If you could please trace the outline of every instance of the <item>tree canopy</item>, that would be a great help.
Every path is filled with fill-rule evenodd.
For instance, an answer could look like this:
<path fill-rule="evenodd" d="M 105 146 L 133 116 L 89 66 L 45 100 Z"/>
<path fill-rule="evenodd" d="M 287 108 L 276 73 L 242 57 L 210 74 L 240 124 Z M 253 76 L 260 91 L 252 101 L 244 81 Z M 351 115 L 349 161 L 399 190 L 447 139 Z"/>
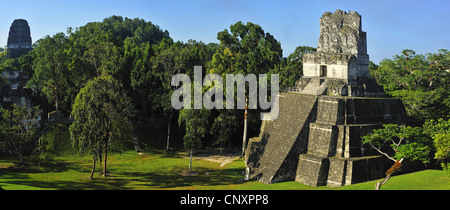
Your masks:
<path fill-rule="evenodd" d="M 101 22 L 92 22 L 78 28 L 68 28 L 67 35 L 63 33 L 58 33 L 52 36 L 47 36 L 37 41 L 34 45 L 34 49 L 31 53 L 34 73 L 32 78 L 27 85 L 33 89 L 40 91 L 50 101 L 54 103 L 56 109 L 62 108 L 62 111 L 70 113 L 73 101 L 78 92 L 94 77 L 110 75 L 121 82 L 128 91 L 131 84 L 130 75 L 133 68 L 133 63 L 139 63 L 139 60 L 147 58 L 140 56 L 147 55 L 142 51 L 146 50 L 149 51 L 147 46 L 152 46 L 157 44 L 165 38 L 169 38 L 169 32 L 163 31 L 157 26 L 142 19 L 134 18 L 136 19 L 123 18 L 119 16 L 113 16 L 106 18 Z"/>
<path fill-rule="evenodd" d="M 450 87 L 450 73 L 448 70 L 450 67 L 450 51 L 442 49 L 437 53 L 429 53 L 425 55 L 417 54 L 412 50 L 405 49 L 400 55 L 396 55 L 391 59 L 383 59 L 380 63 L 378 69 L 371 71 L 372 76 L 377 79 L 378 83 L 384 86 L 385 91 L 394 98 L 402 99 L 408 114 L 421 120 L 430 119 L 437 119 L 443 117 L 450 118 L 450 95 L 448 91 Z"/>

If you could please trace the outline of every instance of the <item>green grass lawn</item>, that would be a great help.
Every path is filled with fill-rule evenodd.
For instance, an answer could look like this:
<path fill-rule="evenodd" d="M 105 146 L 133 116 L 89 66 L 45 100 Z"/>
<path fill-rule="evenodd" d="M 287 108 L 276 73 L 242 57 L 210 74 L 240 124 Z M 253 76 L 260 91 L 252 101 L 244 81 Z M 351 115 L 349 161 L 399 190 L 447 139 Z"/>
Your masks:
<path fill-rule="evenodd" d="M 217 163 L 204 160 L 193 160 L 194 175 L 188 176 L 180 175 L 188 169 L 189 159 L 179 153 L 156 150 L 139 156 L 133 151 L 108 155 L 108 171 L 111 176 L 104 178 L 96 174 L 93 180 L 87 180 L 91 169 L 92 156 L 76 156 L 76 155 L 47 159 L 42 162 L 40 168 L 32 164 L 25 166 L 17 166 L 12 163 L 15 159 L 0 160 L 0 186 L 6 190 L 36 190 L 45 189 L 54 190 L 58 189 L 71 190 L 87 189 L 148 190 L 157 190 L 161 189 L 176 190 L 277 190 L 328 190 L 333 188 L 323 187 L 316 188 L 293 182 L 285 182 L 266 185 L 256 181 L 242 182 L 244 165 L 242 160 L 237 160 L 222 167 Z M 382 190 L 399 189 L 406 190 L 413 189 L 450 190 L 450 177 L 442 171 L 436 170 L 426 170 L 414 173 L 392 177 L 386 184 L 382 186 Z M 334 189 L 343 190 L 373 190 L 376 181 L 372 181 Z M 97 172 L 102 171 L 97 163 Z"/>

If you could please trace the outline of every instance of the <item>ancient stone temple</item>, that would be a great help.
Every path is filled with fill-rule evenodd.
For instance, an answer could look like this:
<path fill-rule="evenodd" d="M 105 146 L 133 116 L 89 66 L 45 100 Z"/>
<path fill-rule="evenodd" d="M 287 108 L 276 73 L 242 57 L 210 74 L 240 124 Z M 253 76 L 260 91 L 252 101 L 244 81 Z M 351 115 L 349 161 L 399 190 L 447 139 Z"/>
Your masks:
<path fill-rule="evenodd" d="M 7 80 L 7 83 L 0 86 L 0 104 L 12 104 L 25 105 L 29 106 L 31 103 L 31 90 L 24 88 L 29 79 L 28 75 L 20 69 L 16 70 L 10 68 L 6 68 L 5 76 Z M 21 19 L 17 19 L 11 24 L 7 45 L 7 55 L 11 58 L 16 58 L 29 52 L 32 48 L 31 43 L 30 28 L 26 20 Z"/>
<path fill-rule="evenodd" d="M 338 10 L 333 13 L 327 12 L 320 18 L 320 35 L 317 52 L 304 55 L 303 60 L 303 76 L 298 82 L 295 91 L 279 92 L 279 117 L 273 121 L 263 120 L 259 137 L 250 140 L 247 146 L 246 155 L 247 177 L 267 184 L 283 181 L 295 181 L 313 186 L 340 186 L 367 181 L 384 177 L 384 173 L 390 165 L 385 163 L 385 158 L 380 156 L 368 146 L 362 145 L 361 137 L 386 123 L 399 123 L 404 121 L 406 116 L 402 100 L 384 98 L 383 88 L 369 77 L 366 33 L 362 31 L 361 16 L 356 12 L 345 12 Z"/>
<path fill-rule="evenodd" d="M 7 43 L 7 53 L 10 58 L 15 58 L 19 57 L 24 54 L 28 53 L 32 48 L 32 42 L 30 32 L 30 28 L 27 21 L 23 19 L 17 19 L 15 20 L 14 20 L 10 28 L 9 35 Z"/>

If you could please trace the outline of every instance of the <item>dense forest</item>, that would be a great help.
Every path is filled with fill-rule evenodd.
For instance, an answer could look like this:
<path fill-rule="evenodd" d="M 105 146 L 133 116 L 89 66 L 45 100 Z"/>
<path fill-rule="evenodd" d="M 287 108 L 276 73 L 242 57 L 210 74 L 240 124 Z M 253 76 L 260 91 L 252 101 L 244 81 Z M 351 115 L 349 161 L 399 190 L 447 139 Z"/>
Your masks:
<path fill-rule="evenodd" d="M 21 107 L 4 107 L 0 109 L 1 127 L 0 138 L 4 141 L 15 138 L 22 138 L 22 142 L 29 142 L 24 150 L 28 155 L 44 144 L 46 153 L 57 155 L 77 151 L 90 153 L 100 160 L 109 148 L 116 151 L 133 148 L 138 144 L 143 149 L 168 149 L 214 147 L 241 147 L 244 123 L 244 110 L 209 109 L 176 110 L 171 107 L 171 96 L 175 89 L 170 83 L 173 76 L 182 72 L 193 78 L 194 65 L 204 65 L 203 74 L 214 73 L 223 76 L 227 74 L 279 74 L 281 90 L 294 86 L 302 74 L 302 54 L 316 51 L 314 47 L 298 46 L 292 54 L 284 58 L 280 42 L 257 24 L 238 22 L 217 33 L 219 44 L 190 40 L 186 43 L 173 40 L 168 32 L 149 21 L 112 16 L 100 22 L 92 22 L 77 28 L 68 28 L 66 32 L 44 37 L 33 44 L 33 51 L 16 59 L 7 58 L 4 48 L 0 55 L 0 72 L 6 68 L 25 71 L 31 78 L 26 86 L 33 91 L 34 107 L 24 116 L 25 111 L 17 111 Z M 450 144 L 450 51 L 442 49 L 435 53 L 417 54 L 412 50 L 405 50 L 389 59 L 385 59 L 377 65 L 371 62 L 369 66 L 370 72 L 390 97 L 402 99 L 409 116 L 428 127 L 428 140 L 437 158 L 442 161 L 448 160 Z M 58 124 L 46 124 L 18 137 L 14 122 L 42 115 L 42 122 L 47 122 L 47 113 L 59 112 L 68 120 Z M 248 137 L 255 137 L 259 134 L 261 109 L 248 111 Z M 10 151 L 17 154 L 9 144 L 1 144 L 3 151 Z"/>

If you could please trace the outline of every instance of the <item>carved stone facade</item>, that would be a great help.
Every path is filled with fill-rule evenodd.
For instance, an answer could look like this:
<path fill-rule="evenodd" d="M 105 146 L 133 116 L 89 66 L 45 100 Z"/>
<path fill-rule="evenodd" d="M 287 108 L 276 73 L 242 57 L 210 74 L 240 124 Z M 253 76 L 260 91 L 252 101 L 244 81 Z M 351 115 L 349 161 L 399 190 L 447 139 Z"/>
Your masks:
<path fill-rule="evenodd" d="M 318 78 L 327 83 L 320 87 L 311 83 L 304 93 L 320 95 L 325 92 L 313 92 L 316 90 L 325 90 L 324 86 L 328 85 L 328 81 L 333 80 L 341 81 L 340 90 L 328 94 L 347 96 L 382 96 L 383 92 L 382 88 L 369 78 L 369 71 L 368 67 L 369 61 L 369 57 L 367 53 L 367 47 L 366 32 L 362 31 L 361 20 L 361 16 L 356 12 L 350 12 L 348 13 L 338 10 L 333 13 L 325 12 L 320 19 L 320 37 L 316 53 L 308 53 L 303 56 L 303 78 L 299 81 L 298 86 L 301 90 L 305 89 L 307 82 L 312 79 L 315 80 Z"/>
<path fill-rule="evenodd" d="M 313 186 L 329 186 L 336 187 L 381 178 L 389 167 L 384 158 L 371 148 L 361 143 L 361 137 L 386 123 L 403 123 L 407 117 L 401 100 L 385 98 L 383 88 L 377 84 L 374 79 L 369 78 L 366 33 L 361 30 L 361 16 L 355 12 L 345 12 L 338 10 L 333 13 L 325 12 L 320 20 L 320 37 L 317 52 L 303 55 L 303 76 L 297 83 L 296 91 L 279 93 L 279 117 L 272 121 L 263 120 L 259 137 L 250 140 L 247 146 L 246 157 L 246 178 L 251 179 L 257 179 L 261 182 L 268 184 L 282 181 L 294 181 Z"/>
<path fill-rule="evenodd" d="M 317 49 L 317 53 L 312 53 L 308 54 L 303 57 L 304 67 L 304 77 L 327 77 L 348 80 L 350 83 L 358 77 L 369 77 L 368 65 L 369 63 L 369 57 L 367 54 L 367 49 L 366 32 L 361 31 L 361 16 L 356 12 L 348 13 L 338 10 L 334 13 L 325 12 L 320 19 L 320 36 Z"/>

